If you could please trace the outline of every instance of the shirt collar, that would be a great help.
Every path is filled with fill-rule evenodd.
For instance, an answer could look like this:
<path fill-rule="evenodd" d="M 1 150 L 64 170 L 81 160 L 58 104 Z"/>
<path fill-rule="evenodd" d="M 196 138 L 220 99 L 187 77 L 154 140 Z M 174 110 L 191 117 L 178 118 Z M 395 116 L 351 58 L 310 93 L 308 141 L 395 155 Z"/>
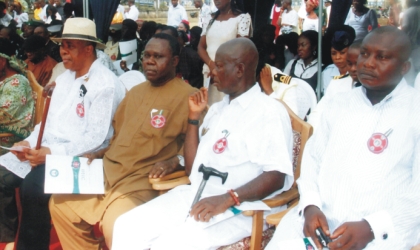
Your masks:
<path fill-rule="evenodd" d="M 87 81 L 89 78 L 92 71 L 96 68 L 98 64 L 101 64 L 101 62 L 99 58 L 97 58 L 92 64 L 90 67 L 88 72 L 84 75 L 76 79 L 81 79 L 85 81 Z M 74 74 L 76 73 L 74 72 L 73 72 Z"/>
<path fill-rule="evenodd" d="M 238 103 L 243 109 L 246 109 L 247 107 L 251 102 L 254 99 L 253 96 L 258 93 L 261 93 L 261 89 L 258 83 L 255 83 L 254 86 L 249 89 L 249 90 L 232 100 L 231 103 L 232 104 Z M 224 104 L 225 105 L 229 105 L 229 95 L 225 95 L 222 101 Z"/>
<path fill-rule="evenodd" d="M 306 66 L 305 65 L 303 60 L 301 59 L 300 59 L 296 62 L 299 64 L 300 64 L 305 68 L 306 68 L 310 67 L 317 63 L 317 59 L 314 59 L 311 63 Z"/>
<path fill-rule="evenodd" d="M 370 101 L 367 97 L 366 92 L 366 88 L 362 85 L 361 89 L 362 89 L 363 96 L 365 101 L 372 106 L 381 105 L 382 105 L 391 99 L 394 98 L 398 97 L 398 96 L 408 85 L 405 79 L 403 77 L 401 80 L 394 89 L 393 91 L 386 96 L 384 97 L 382 101 L 374 105 L 372 105 Z"/>

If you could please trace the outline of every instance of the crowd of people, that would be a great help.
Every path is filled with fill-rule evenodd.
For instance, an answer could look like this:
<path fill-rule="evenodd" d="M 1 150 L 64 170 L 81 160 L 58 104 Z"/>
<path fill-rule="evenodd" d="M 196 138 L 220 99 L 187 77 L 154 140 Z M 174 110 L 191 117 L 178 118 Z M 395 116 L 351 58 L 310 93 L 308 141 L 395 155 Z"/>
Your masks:
<path fill-rule="evenodd" d="M 287 249 L 292 240 L 310 237 L 314 248 L 322 248 L 315 233 L 319 228 L 332 240 L 328 249 L 410 249 L 420 243 L 420 223 L 417 209 L 420 199 L 419 123 L 420 75 L 420 5 L 417 0 L 408 0 L 404 10 L 394 1 L 389 10 L 401 9 L 385 27 L 380 27 L 376 11 L 368 7 L 366 0 L 354 0 L 343 24 L 328 30 L 332 1 L 327 1 L 319 28 L 319 0 L 303 0 L 298 11 L 293 8 L 293 0 L 275 0 L 266 25 L 254 31 L 251 15 L 244 12 L 243 0 L 217 0 L 211 7 L 202 0 L 191 1 L 198 12 L 198 26 L 192 26 L 184 7 L 176 0 L 170 0 L 166 25 L 140 19 L 135 0 L 126 0 L 127 6 L 118 5 L 110 24 L 107 43 L 103 43 L 96 35 L 97 22 L 74 16 L 74 5 L 57 0 L 37 0 L 33 2 L 33 19 L 26 13 L 30 7 L 25 0 L 0 1 L 0 147 L 0 242 L 8 243 L 5 249 L 49 249 L 51 220 L 64 249 L 98 249 L 102 243 L 92 232 L 97 222 L 108 249 L 213 249 L 232 244 L 251 234 L 252 218 L 241 214 L 240 210 L 263 209 L 262 200 L 291 189 L 294 181 L 293 156 L 294 134 L 286 107 L 313 127 L 314 133 L 304 150 L 300 177 L 297 182 L 300 198 L 299 204 L 284 216 L 266 249 Z M 79 156 L 103 160 L 105 194 L 100 195 L 48 194 L 44 192 L 46 155 Z M 36 97 L 26 76 L 28 71 L 32 72 L 38 84 L 53 92 L 45 124 L 34 124 Z M 185 170 L 192 184 L 180 186 L 161 196 L 151 186 L 149 179 L 163 177 L 178 170 Z M 203 166 L 230 174 L 223 185 L 218 178 L 210 178 L 198 202 L 192 203 L 203 178 Z M 123 77 L 134 72 L 142 77 L 129 88 Z M 20 197 L 22 211 L 19 218 L 15 195 Z M 282 207 L 264 213 L 271 214 L 286 208 Z M 320 34 L 323 51 L 318 51 Z M 35 148 L 40 134 L 41 148 Z"/>

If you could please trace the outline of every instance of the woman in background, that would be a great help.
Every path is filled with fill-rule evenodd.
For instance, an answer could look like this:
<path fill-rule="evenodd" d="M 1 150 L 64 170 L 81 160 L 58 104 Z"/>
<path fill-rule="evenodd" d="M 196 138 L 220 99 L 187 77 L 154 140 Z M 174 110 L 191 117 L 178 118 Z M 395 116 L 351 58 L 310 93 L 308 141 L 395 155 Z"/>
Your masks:
<path fill-rule="evenodd" d="M 356 34 L 355 41 L 362 41 L 365 36 L 371 31 L 377 28 L 378 26 L 377 14 L 376 14 L 375 10 L 367 8 L 365 5 L 367 4 L 367 0 L 353 0 L 353 7 L 350 9 L 344 24 L 351 26 L 355 30 Z"/>
<path fill-rule="evenodd" d="M 208 26 L 203 29 L 203 31 L 198 48 L 198 53 L 204 63 L 203 69 L 204 81 L 204 87 L 208 87 L 208 104 L 210 105 L 223 99 L 224 94 L 218 91 L 211 83 L 212 72 L 216 65 L 214 61 L 216 52 L 220 45 L 228 41 L 238 37 L 249 37 L 252 33 L 251 18 L 249 14 L 242 13 L 243 5 L 241 0 L 220 0 L 215 3 L 218 10 L 214 15 L 214 18 L 210 21 Z"/>
<path fill-rule="evenodd" d="M 24 71 L 24 64 L 14 57 L 12 56 L 13 50 L 13 45 L 6 39 L 0 37 L 0 121 L 0 133 L 9 133 L 13 135 L 0 137 L 0 146 L 11 147 L 16 142 L 21 141 L 29 135 L 33 127 L 34 101 L 32 97 L 32 90 L 26 77 L 22 74 Z M 8 152 L 0 148 L 0 156 Z M 14 237 L 5 241 L 8 242 L 14 242 Z"/>
<path fill-rule="evenodd" d="M 317 59 L 318 51 L 317 49 L 318 45 L 318 32 L 311 30 L 302 32 L 298 39 L 298 53 L 299 59 L 291 60 L 287 65 L 284 71 L 285 74 L 301 79 L 307 82 L 315 91 L 317 86 L 318 63 Z"/>

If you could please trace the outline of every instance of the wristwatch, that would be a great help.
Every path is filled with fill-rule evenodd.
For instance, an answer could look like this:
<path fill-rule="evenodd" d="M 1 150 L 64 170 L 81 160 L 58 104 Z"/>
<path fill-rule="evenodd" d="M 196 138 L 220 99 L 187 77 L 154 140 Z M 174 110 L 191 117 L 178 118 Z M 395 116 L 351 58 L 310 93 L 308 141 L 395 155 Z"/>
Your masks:
<path fill-rule="evenodd" d="M 180 166 L 185 167 L 185 161 L 183 156 L 178 154 L 177 156 L 179 160 L 179 164 Z"/>

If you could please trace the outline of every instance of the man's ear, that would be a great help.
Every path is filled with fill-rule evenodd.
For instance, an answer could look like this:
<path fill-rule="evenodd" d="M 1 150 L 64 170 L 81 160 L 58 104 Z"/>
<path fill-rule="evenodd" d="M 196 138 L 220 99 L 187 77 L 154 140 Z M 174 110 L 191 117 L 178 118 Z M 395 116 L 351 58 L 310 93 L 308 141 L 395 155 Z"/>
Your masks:
<path fill-rule="evenodd" d="M 90 46 L 85 46 L 85 51 L 88 53 L 86 54 L 90 54 L 93 53 L 94 55 L 93 51 L 95 50 L 94 46 L 88 45 Z"/>
<path fill-rule="evenodd" d="M 173 56 L 172 61 L 173 66 L 176 67 L 178 65 L 179 61 L 179 56 Z"/>
<path fill-rule="evenodd" d="M 244 63 L 238 63 L 236 66 L 236 73 L 235 71 L 237 78 L 242 78 L 242 75 L 243 77 L 245 71 L 245 67 Z"/>
<path fill-rule="evenodd" d="M 406 61 L 402 64 L 401 71 L 402 76 L 403 76 L 409 71 L 411 67 L 411 64 L 408 60 Z"/>

